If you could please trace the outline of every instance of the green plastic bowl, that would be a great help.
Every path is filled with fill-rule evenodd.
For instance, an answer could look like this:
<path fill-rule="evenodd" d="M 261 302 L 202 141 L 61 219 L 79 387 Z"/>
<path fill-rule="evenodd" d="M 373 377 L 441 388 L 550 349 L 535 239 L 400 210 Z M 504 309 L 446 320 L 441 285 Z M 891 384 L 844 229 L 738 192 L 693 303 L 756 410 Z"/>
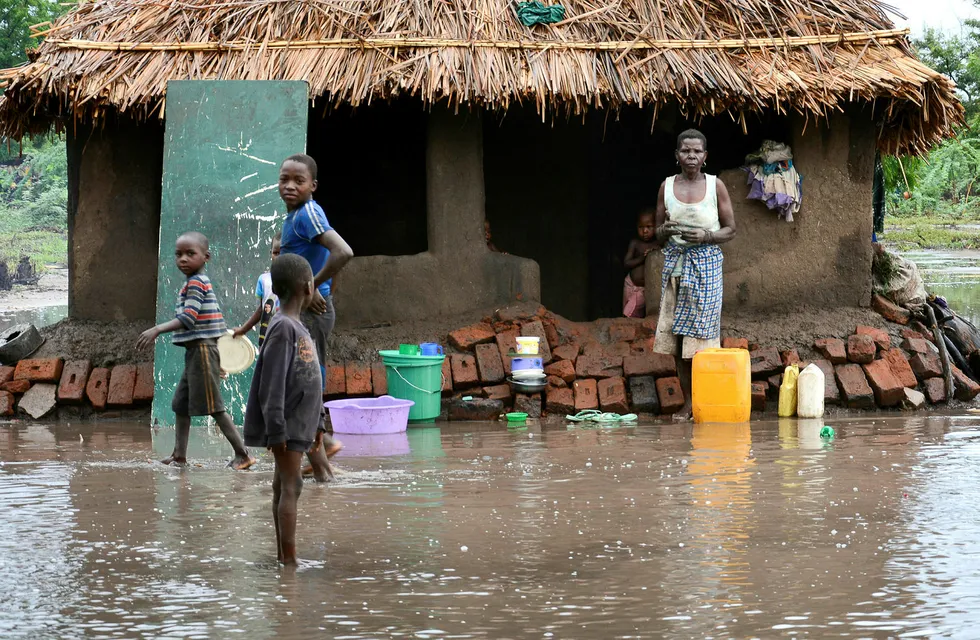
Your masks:
<path fill-rule="evenodd" d="M 526 421 L 528 417 L 528 413 L 518 412 L 514 412 L 506 414 L 507 421 L 516 423 Z"/>

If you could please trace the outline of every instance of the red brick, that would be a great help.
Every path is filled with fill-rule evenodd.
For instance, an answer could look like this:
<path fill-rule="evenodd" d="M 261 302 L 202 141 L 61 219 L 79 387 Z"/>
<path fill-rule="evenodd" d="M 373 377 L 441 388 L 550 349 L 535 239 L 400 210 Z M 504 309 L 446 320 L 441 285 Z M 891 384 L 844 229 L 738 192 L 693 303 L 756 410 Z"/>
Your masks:
<path fill-rule="evenodd" d="M 661 407 L 662 414 L 671 414 L 675 413 L 683 408 L 685 404 L 685 399 L 683 390 L 681 386 L 679 378 L 675 377 L 661 378 L 657 380 L 656 385 Z"/>
<path fill-rule="evenodd" d="M 655 338 L 651 337 L 634 341 L 631 345 L 631 355 L 643 355 L 653 353 L 654 351 Z"/>
<path fill-rule="evenodd" d="M 909 311 L 895 304 L 886 298 L 877 294 L 873 294 L 872 299 L 872 308 L 886 319 L 897 324 L 906 325 L 909 323 L 911 315 Z"/>
<path fill-rule="evenodd" d="M 514 322 L 509 321 L 505 322 L 497 321 L 492 324 L 494 331 L 498 334 L 507 332 L 512 331 L 517 331 L 518 327 Z"/>
<path fill-rule="evenodd" d="M 892 373 L 903 387 L 912 388 L 917 387 L 917 380 L 905 354 L 900 348 L 891 348 L 882 352 L 882 359 L 887 362 Z"/>
<path fill-rule="evenodd" d="M 503 381 L 505 377 L 503 362 L 500 356 L 498 348 L 495 344 L 482 344 L 475 347 L 475 355 L 481 382 L 485 384 L 494 384 Z"/>
<path fill-rule="evenodd" d="M 57 394 L 58 401 L 67 404 L 76 404 L 84 401 L 85 387 L 92 367 L 90 362 L 86 360 L 68 361 L 64 366 Z M 151 388 L 152 392 L 152 362 L 151 365 Z"/>
<path fill-rule="evenodd" d="M 548 344 L 552 350 L 560 345 L 560 337 L 557 329 L 553 323 L 549 321 L 543 321 L 542 323 L 544 328 Z"/>
<path fill-rule="evenodd" d="M 60 358 L 50 358 L 48 359 L 34 359 L 22 360 L 17 363 L 13 379 L 16 380 L 28 380 L 32 382 L 47 382 L 58 383 L 63 369 L 63 360 Z"/>
<path fill-rule="evenodd" d="M 5 391 L 0 391 L 0 416 L 10 416 L 14 415 L 15 409 L 15 398 L 12 393 Z"/>
<path fill-rule="evenodd" d="M 761 348 L 751 352 L 750 356 L 751 360 L 751 371 L 753 378 L 765 378 L 783 370 L 781 357 L 777 349 L 770 347 L 768 348 Z"/>
<path fill-rule="evenodd" d="M 917 320 L 913 320 L 909 326 L 920 335 L 914 336 L 913 337 L 924 339 L 935 344 L 935 339 L 933 331 Z"/>
<path fill-rule="evenodd" d="M 579 352 L 579 345 L 571 344 L 557 347 L 552 352 L 553 357 L 557 360 L 566 360 L 570 361 L 574 364 Z"/>
<path fill-rule="evenodd" d="M 106 407 L 109 389 L 110 370 L 106 368 L 96 368 L 92 370 L 86 385 L 86 396 L 90 404 L 95 408 L 100 410 Z"/>
<path fill-rule="evenodd" d="M 583 379 L 575 381 L 573 385 L 574 393 L 574 407 L 576 411 L 588 409 L 598 409 L 598 394 L 596 381 L 592 379 Z"/>
<path fill-rule="evenodd" d="M 952 371 L 954 382 L 954 395 L 956 399 L 965 402 L 971 402 L 980 392 L 980 387 L 977 383 L 955 366 L 952 366 Z"/>
<path fill-rule="evenodd" d="M 325 374 L 324 395 L 329 396 L 341 396 L 346 394 L 346 372 L 344 364 L 340 362 L 332 362 L 327 363 L 325 367 Z"/>
<path fill-rule="evenodd" d="M 459 389 L 474 386 L 479 383 L 479 374 L 474 356 L 466 354 L 453 354 L 450 358 L 452 376 L 454 389 Z"/>
<path fill-rule="evenodd" d="M 847 363 L 847 355 L 845 345 L 842 340 L 834 338 L 821 338 L 814 341 L 814 347 L 826 360 L 835 365 Z"/>
<path fill-rule="evenodd" d="M 848 339 L 847 353 L 849 361 L 859 364 L 867 364 L 873 362 L 877 348 L 873 339 L 867 335 L 851 335 Z"/>
<path fill-rule="evenodd" d="M 560 388 L 564 388 L 568 386 L 567 382 L 561 378 L 555 375 L 548 375 L 546 378 L 546 382 L 548 387 Z"/>
<path fill-rule="evenodd" d="M 636 339 L 636 327 L 631 325 L 615 323 L 609 327 L 609 339 L 611 343 L 622 342 L 630 342 Z"/>
<path fill-rule="evenodd" d="M 753 382 L 752 385 L 751 398 L 753 411 L 764 411 L 766 407 L 768 383 L 764 382 Z"/>
<path fill-rule="evenodd" d="M 576 365 L 576 375 L 580 378 L 602 378 L 617 377 L 623 375 L 623 358 L 619 357 L 611 357 L 603 355 L 582 355 L 578 357 Z"/>
<path fill-rule="evenodd" d="M 134 403 L 147 403 L 153 400 L 155 387 L 154 370 L 154 366 L 152 362 L 146 362 L 137 364 L 137 373 L 133 397 Z M 73 363 L 67 363 L 62 376 L 63 383 L 68 370 L 68 365 Z M 88 372 L 85 373 L 87 378 Z"/>
<path fill-rule="evenodd" d="M 600 356 L 605 355 L 605 347 L 596 341 L 588 341 L 582 346 L 581 355 L 586 356 Z"/>
<path fill-rule="evenodd" d="M 573 389 L 569 388 L 548 388 L 546 391 L 546 408 L 549 414 L 560 415 L 571 415 L 576 413 L 575 396 Z"/>
<path fill-rule="evenodd" d="M 860 409 L 870 409 L 875 407 L 874 395 L 861 366 L 856 364 L 845 364 L 835 366 L 835 373 L 841 392 L 844 404 L 849 408 Z"/>
<path fill-rule="evenodd" d="M 3 384 L 12 380 L 15 372 L 15 367 L 11 366 L 0 366 L 0 384 Z"/>
<path fill-rule="evenodd" d="M 514 401 L 514 411 L 528 414 L 528 418 L 540 418 L 542 413 L 542 395 L 539 393 L 534 395 L 516 394 Z"/>
<path fill-rule="evenodd" d="M 783 373 L 779 373 L 771 376 L 765 381 L 768 386 L 767 391 L 768 396 L 773 399 L 778 399 L 780 389 L 783 375 Z"/>
<path fill-rule="evenodd" d="M 629 413 L 629 405 L 626 392 L 625 380 L 621 377 L 600 380 L 597 385 L 601 411 L 622 414 Z"/>
<path fill-rule="evenodd" d="M 905 338 L 902 343 L 902 347 L 907 351 L 914 354 L 917 353 L 929 354 L 936 353 L 937 350 L 934 345 L 928 341 L 920 338 Z"/>
<path fill-rule="evenodd" d="M 931 404 L 942 404 L 946 402 L 947 398 L 945 386 L 945 382 L 942 377 L 926 379 L 923 384 L 926 396 L 928 400 Z"/>
<path fill-rule="evenodd" d="M 602 353 L 607 356 L 612 357 L 618 357 L 623 358 L 632 354 L 632 350 L 631 345 L 627 342 L 616 342 L 603 347 Z"/>
<path fill-rule="evenodd" d="M 781 360 L 783 367 L 786 367 L 795 364 L 799 365 L 801 361 L 797 349 L 791 349 L 789 350 L 785 350 L 780 353 Z"/>
<path fill-rule="evenodd" d="M 31 381 L 27 380 L 12 380 L 1 385 L 0 386 L 0 390 L 6 391 L 15 394 L 22 394 L 29 390 L 31 386 Z"/>
<path fill-rule="evenodd" d="M 503 401 L 508 404 L 512 396 L 510 385 L 506 384 L 497 385 L 484 387 L 483 391 L 485 396 L 490 399 Z"/>
<path fill-rule="evenodd" d="M 534 321 L 522 323 L 521 330 L 521 335 L 529 337 L 539 337 L 539 355 L 545 364 L 550 363 L 552 358 L 550 345 L 548 343 L 547 336 L 543 324 L 539 319 Z"/>
<path fill-rule="evenodd" d="M 644 333 L 649 333 L 650 336 L 655 334 L 659 319 L 658 315 L 653 315 L 651 316 L 647 316 L 643 318 L 640 324 Z"/>
<path fill-rule="evenodd" d="M 368 396 L 372 394 L 373 389 L 371 381 L 371 374 L 370 365 L 367 363 L 350 361 L 345 364 L 345 377 L 346 395 L 354 397 L 359 396 Z"/>
<path fill-rule="evenodd" d="M 825 405 L 830 406 L 835 406 L 840 404 L 840 391 L 836 379 L 834 367 L 828 360 L 822 359 L 818 359 L 813 361 L 821 370 L 824 374 L 825 383 L 824 400 Z"/>
<path fill-rule="evenodd" d="M 915 329 L 910 328 L 906 328 L 901 330 L 901 334 L 903 339 L 921 339 L 926 340 L 928 339 L 926 335 Z"/>
<path fill-rule="evenodd" d="M 576 379 L 576 368 L 570 360 L 559 360 L 547 366 L 544 370 L 547 375 L 551 376 L 555 376 L 561 379 L 566 383 L 570 384 Z"/>
<path fill-rule="evenodd" d="M 511 358 L 509 354 L 516 353 L 516 339 L 520 334 L 517 329 L 507 331 L 498 333 L 495 337 L 496 344 L 504 367 L 505 374 L 511 374 Z"/>
<path fill-rule="evenodd" d="M 721 347 L 727 349 L 738 349 L 749 350 L 749 345 L 748 340 L 745 338 L 726 337 L 721 339 Z"/>
<path fill-rule="evenodd" d="M 863 366 L 864 372 L 873 391 L 876 403 L 881 407 L 891 407 L 901 404 L 904 398 L 904 387 L 892 373 L 889 364 L 883 360 L 876 360 Z"/>
<path fill-rule="evenodd" d="M 924 380 L 936 377 L 943 377 L 943 371 L 942 363 L 939 356 L 933 353 L 917 353 L 909 359 L 909 363 L 918 380 Z"/>
<path fill-rule="evenodd" d="M 135 365 L 124 364 L 113 367 L 111 371 L 109 383 L 109 391 L 107 401 L 107 405 L 111 407 L 128 407 L 132 405 L 135 386 L 136 374 L 136 369 Z"/>
<path fill-rule="evenodd" d="M 443 362 L 442 367 L 442 390 L 443 394 L 452 393 L 454 385 L 451 366 L 451 357 L 446 357 Z"/>
<path fill-rule="evenodd" d="M 677 375 L 676 360 L 674 356 L 656 353 L 652 353 L 648 355 L 638 355 L 624 358 L 624 372 L 627 376 L 642 375 L 651 375 L 657 378 L 666 377 L 672 377 Z"/>
<path fill-rule="evenodd" d="M 855 333 L 858 335 L 869 335 L 875 343 L 878 349 L 885 350 L 889 349 L 891 346 L 891 339 L 888 333 L 884 330 L 868 326 L 861 325 L 856 327 Z"/>
<path fill-rule="evenodd" d="M 485 323 L 478 323 L 452 332 L 448 335 L 448 339 L 451 345 L 462 351 L 468 351 L 473 349 L 476 345 L 493 341 L 496 335 L 492 326 Z"/>
<path fill-rule="evenodd" d="M 371 364 L 371 376 L 373 393 L 374 397 L 387 395 L 388 391 L 387 384 L 387 372 L 383 362 L 376 362 Z M 445 390 L 445 385 L 442 389 Z"/>

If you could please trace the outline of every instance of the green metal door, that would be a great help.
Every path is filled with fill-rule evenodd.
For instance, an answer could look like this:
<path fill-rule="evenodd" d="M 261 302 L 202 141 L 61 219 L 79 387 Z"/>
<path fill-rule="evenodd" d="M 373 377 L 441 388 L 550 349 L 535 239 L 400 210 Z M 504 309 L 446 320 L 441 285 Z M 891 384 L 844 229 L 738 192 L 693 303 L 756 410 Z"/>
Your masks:
<path fill-rule="evenodd" d="M 211 259 L 206 268 L 229 328 L 242 324 L 256 308 L 255 286 L 259 275 L 268 269 L 271 238 L 280 228 L 285 212 L 277 191 L 279 165 L 288 155 L 305 152 L 307 135 L 308 89 L 306 83 L 253 81 L 169 81 L 167 91 L 157 299 L 157 322 L 173 319 L 177 295 L 185 280 L 174 262 L 174 244 L 178 236 L 187 231 L 200 231 L 210 239 Z M 152 411 L 154 425 L 174 425 L 171 398 L 183 369 L 184 348 L 173 346 L 169 336 L 160 336 L 155 349 L 155 392 Z M 236 424 L 241 425 L 252 371 L 230 376 L 222 383 L 222 397 Z"/>

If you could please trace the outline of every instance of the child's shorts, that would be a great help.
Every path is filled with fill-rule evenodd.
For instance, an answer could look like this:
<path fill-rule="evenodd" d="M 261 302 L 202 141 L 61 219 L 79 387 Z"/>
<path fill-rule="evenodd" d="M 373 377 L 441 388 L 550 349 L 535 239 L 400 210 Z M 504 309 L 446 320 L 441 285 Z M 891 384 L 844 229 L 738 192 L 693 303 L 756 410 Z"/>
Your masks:
<path fill-rule="evenodd" d="M 176 388 L 172 402 L 172 409 L 176 415 L 191 416 L 202 416 L 223 413 L 225 409 L 220 391 L 220 361 L 216 339 L 202 339 L 179 345 L 185 347 L 185 362 L 183 374 Z"/>

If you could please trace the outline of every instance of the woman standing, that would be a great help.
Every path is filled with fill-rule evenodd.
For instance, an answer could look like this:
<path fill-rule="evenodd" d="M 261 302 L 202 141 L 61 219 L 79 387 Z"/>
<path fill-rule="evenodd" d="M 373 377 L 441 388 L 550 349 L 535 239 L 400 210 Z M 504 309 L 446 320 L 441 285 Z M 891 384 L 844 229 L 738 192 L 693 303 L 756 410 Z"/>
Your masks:
<path fill-rule="evenodd" d="M 675 155 L 681 173 L 666 179 L 659 190 L 655 221 L 657 238 L 664 247 L 661 306 L 654 348 L 656 352 L 680 357 L 683 365 L 702 349 L 720 346 L 720 321 L 723 295 L 722 276 L 723 255 L 718 245 L 733 239 L 736 231 L 731 201 L 725 185 L 714 176 L 702 172 L 707 156 L 707 140 L 701 132 L 690 128 L 679 135 Z M 682 380 L 689 391 L 689 367 L 682 366 Z"/>

